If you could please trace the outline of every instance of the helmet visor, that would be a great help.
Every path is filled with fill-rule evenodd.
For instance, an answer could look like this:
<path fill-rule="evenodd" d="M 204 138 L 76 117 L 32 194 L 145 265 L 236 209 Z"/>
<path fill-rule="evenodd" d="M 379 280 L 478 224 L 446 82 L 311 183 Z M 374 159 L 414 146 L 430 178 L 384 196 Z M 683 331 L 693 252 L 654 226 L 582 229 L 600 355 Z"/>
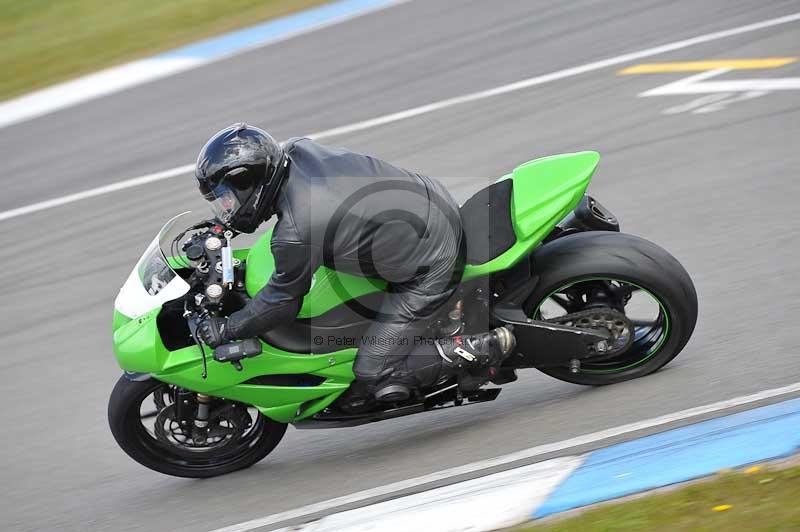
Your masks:
<path fill-rule="evenodd" d="M 228 185 L 223 183 L 214 187 L 204 194 L 205 199 L 210 202 L 212 211 L 218 220 L 226 224 L 228 224 L 239 209 L 241 205 L 237 196 L 234 192 Z"/>

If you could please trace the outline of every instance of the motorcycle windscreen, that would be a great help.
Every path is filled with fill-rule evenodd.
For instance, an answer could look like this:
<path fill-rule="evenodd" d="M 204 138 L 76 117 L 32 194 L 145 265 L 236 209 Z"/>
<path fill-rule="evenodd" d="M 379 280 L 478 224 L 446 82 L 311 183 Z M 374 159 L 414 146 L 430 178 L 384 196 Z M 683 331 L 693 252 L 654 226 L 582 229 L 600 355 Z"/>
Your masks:
<path fill-rule="evenodd" d="M 121 289 L 115 301 L 115 309 L 124 316 L 133 319 L 137 318 L 161 306 L 165 303 L 182 297 L 189 291 L 190 287 L 188 283 L 176 273 L 169 263 L 163 250 L 164 246 L 168 248 L 171 241 L 171 230 L 177 220 L 190 213 L 185 212 L 169 220 L 162 228 L 139 260 Z"/>

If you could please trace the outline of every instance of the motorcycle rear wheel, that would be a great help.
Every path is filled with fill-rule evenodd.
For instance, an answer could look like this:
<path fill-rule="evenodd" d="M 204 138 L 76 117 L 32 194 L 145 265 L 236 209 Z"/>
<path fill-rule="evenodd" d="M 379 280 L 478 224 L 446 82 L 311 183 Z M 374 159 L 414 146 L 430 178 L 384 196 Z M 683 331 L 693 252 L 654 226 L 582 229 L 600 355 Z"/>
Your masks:
<path fill-rule="evenodd" d="M 542 309 L 547 301 L 566 301 L 559 295 L 578 288 L 605 283 L 610 287 L 624 287 L 647 295 L 657 302 L 658 314 L 649 324 L 637 324 L 635 340 L 630 347 L 616 357 L 596 362 L 589 358 L 582 361 L 578 369 L 565 366 L 538 368 L 543 372 L 560 380 L 582 385 L 608 385 L 640 377 L 656 372 L 677 356 L 686 345 L 695 327 L 698 313 L 697 295 L 691 279 L 681 264 L 665 250 L 647 240 L 628 234 L 598 231 L 575 234 L 558 239 L 541 247 L 534 255 L 534 270 L 539 277 L 536 288 L 523 305 L 528 316 L 542 320 Z"/>
<path fill-rule="evenodd" d="M 112 434 L 123 451 L 136 461 L 151 469 L 167 475 L 189 478 L 207 478 L 221 475 L 252 466 L 272 451 L 281 440 L 286 430 L 286 424 L 276 422 L 256 412 L 254 420 L 251 414 L 244 414 L 245 405 L 228 401 L 224 402 L 222 411 L 237 412 L 226 416 L 232 419 L 222 422 L 218 438 L 212 443 L 196 445 L 191 442 L 182 448 L 177 440 L 171 443 L 165 435 L 176 425 L 167 415 L 174 404 L 167 404 L 174 393 L 174 388 L 156 379 L 132 380 L 123 375 L 115 385 L 108 403 L 108 419 Z M 155 409 L 143 414 L 142 409 L 148 398 L 152 398 Z M 148 427 L 144 419 L 155 419 L 154 428 Z"/>

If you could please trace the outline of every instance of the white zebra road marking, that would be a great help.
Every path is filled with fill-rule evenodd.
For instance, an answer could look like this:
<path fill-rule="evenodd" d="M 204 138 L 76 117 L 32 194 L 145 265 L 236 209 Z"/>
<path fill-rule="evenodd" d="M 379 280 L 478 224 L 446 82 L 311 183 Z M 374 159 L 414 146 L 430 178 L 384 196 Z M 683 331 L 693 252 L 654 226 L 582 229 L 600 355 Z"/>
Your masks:
<path fill-rule="evenodd" d="M 707 95 L 677 106 L 671 107 L 663 111 L 664 114 L 674 114 L 683 112 L 702 113 L 714 112 L 726 109 L 731 104 L 767 95 L 775 91 L 800 90 L 800 77 L 738 79 L 728 80 L 710 80 L 736 70 L 748 69 L 769 69 L 778 68 L 796 62 L 798 57 L 780 58 L 719 60 L 661 63 L 637 65 L 621 70 L 619 75 L 683 72 L 700 72 L 641 93 L 637 97 L 645 97 L 700 94 Z"/>
<path fill-rule="evenodd" d="M 554 459 L 506 471 L 363 507 L 330 515 L 303 525 L 279 529 L 274 532 L 401 532 L 434 530 L 438 532 L 486 532 L 513 526 L 529 520 L 534 511 L 544 502 L 553 491 L 583 463 L 585 456 L 569 456 Z"/>

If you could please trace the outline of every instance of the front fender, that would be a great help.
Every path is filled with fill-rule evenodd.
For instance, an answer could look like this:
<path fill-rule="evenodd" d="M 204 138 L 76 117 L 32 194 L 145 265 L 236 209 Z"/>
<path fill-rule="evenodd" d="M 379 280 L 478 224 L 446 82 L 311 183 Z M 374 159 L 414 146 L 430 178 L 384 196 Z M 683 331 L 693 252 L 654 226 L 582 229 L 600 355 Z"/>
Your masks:
<path fill-rule="evenodd" d="M 134 382 L 142 382 L 153 378 L 151 374 L 147 373 L 125 371 L 122 376 L 129 381 Z"/>

